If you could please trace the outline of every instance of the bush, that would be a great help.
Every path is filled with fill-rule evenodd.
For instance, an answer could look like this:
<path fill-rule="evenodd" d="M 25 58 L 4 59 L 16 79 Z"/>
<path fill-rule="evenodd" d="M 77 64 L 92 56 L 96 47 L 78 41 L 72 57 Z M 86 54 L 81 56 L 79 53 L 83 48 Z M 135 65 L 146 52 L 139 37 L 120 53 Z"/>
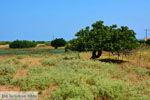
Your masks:
<path fill-rule="evenodd" d="M 143 45 L 144 44 L 146 44 L 146 41 L 144 40 L 138 40 L 139 43 Z"/>
<path fill-rule="evenodd" d="M 146 44 L 149 45 L 150 45 L 150 39 L 148 39 L 147 41 L 146 39 Z"/>
<path fill-rule="evenodd" d="M 72 39 L 74 40 L 70 40 L 67 44 L 65 49 L 68 50 L 68 49 L 74 51 L 85 51 L 85 43 L 80 39 Z"/>
<path fill-rule="evenodd" d="M 62 47 L 65 46 L 66 42 L 63 38 L 59 38 L 59 39 L 56 38 L 55 40 L 51 41 L 51 46 L 55 47 L 56 50 L 58 47 Z"/>
<path fill-rule="evenodd" d="M 17 41 L 12 41 L 14 42 L 10 43 L 9 47 L 12 48 L 25 48 L 36 47 L 37 43 L 35 41 L 31 41 L 21 40 L 15 40 Z"/>
<path fill-rule="evenodd" d="M 146 45 L 150 45 L 150 39 L 146 40 L 138 40 L 139 43 L 143 45 L 146 44 Z"/>
<path fill-rule="evenodd" d="M 13 63 L 17 65 L 21 62 L 17 59 L 12 59 Z"/>
<path fill-rule="evenodd" d="M 30 65 L 26 64 L 23 64 L 22 67 L 24 68 L 26 68 Z"/>

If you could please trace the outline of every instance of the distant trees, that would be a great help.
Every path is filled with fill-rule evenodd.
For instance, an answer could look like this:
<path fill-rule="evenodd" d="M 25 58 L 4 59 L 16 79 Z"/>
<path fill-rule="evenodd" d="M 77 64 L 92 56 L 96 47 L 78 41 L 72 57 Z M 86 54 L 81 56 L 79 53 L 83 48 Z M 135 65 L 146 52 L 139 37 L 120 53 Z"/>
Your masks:
<path fill-rule="evenodd" d="M 148 39 L 147 41 L 146 39 L 146 44 L 149 45 L 150 45 L 150 39 Z"/>
<path fill-rule="evenodd" d="M 138 40 L 138 41 L 141 45 L 145 45 L 146 44 L 146 40 Z"/>
<path fill-rule="evenodd" d="M 123 26 L 119 28 L 118 29 L 117 25 L 107 26 L 103 24 L 105 22 L 101 21 L 97 21 L 96 23 L 92 24 L 92 29 L 89 28 L 91 27 L 87 27 L 84 29 L 82 29 L 74 35 L 77 36 L 77 38 L 70 41 L 69 42 L 66 47 L 66 49 L 69 49 L 77 51 L 92 51 L 92 59 L 98 58 L 102 55 L 102 51 L 108 51 L 110 52 L 119 54 L 120 53 L 129 51 L 137 47 L 138 45 L 138 44 L 137 40 L 135 36 L 135 32 L 127 27 L 125 26 Z"/>
<path fill-rule="evenodd" d="M 16 40 L 12 42 L 9 44 L 10 49 L 11 48 L 27 48 L 36 47 L 37 43 L 35 41 L 31 41 L 21 40 Z"/>
<path fill-rule="evenodd" d="M 138 41 L 141 45 L 145 45 L 150 46 L 150 39 L 146 39 L 148 40 L 138 40 Z"/>
<path fill-rule="evenodd" d="M 55 40 L 51 41 L 51 46 L 53 46 L 56 50 L 58 47 L 62 47 L 65 46 L 66 42 L 63 38 L 56 38 Z"/>

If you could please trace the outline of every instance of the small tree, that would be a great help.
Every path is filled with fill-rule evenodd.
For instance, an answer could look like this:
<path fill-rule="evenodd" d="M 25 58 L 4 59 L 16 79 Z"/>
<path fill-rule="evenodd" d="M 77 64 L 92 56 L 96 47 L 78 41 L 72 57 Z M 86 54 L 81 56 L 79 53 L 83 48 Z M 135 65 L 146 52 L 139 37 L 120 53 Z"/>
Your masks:
<path fill-rule="evenodd" d="M 62 47 L 65 46 L 66 42 L 63 38 L 57 38 L 59 39 L 56 38 L 55 40 L 51 41 L 51 46 L 53 46 L 56 50 L 58 47 Z"/>
<path fill-rule="evenodd" d="M 38 44 L 34 41 L 20 40 L 16 40 L 14 41 L 9 44 L 10 49 L 11 48 L 27 48 L 36 47 L 37 45 Z"/>

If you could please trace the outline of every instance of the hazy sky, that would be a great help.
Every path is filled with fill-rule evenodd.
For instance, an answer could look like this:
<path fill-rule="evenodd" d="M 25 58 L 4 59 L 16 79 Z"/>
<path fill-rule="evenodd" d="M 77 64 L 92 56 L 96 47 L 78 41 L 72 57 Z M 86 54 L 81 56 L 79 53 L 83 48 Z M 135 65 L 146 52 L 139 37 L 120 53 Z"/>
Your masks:
<path fill-rule="evenodd" d="M 117 24 L 120 26 L 124 25 L 127 26 L 132 29 L 137 33 L 137 38 L 143 38 L 145 37 L 145 33 L 144 28 L 148 28 L 150 34 L 150 0 L 0 0 L 0 41 L 7 40 L 17 40 L 15 39 L 23 40 L 21 39 L 28 40 L 52 40 L 54 35 L 54 38 L 59 38 L 61 37 L 66 39 L 67 40 L 74 38 L 74 34 L 82 28 L 83 28 L 99 20 L 101 20 L 105 21 L 105 25 Z"/>

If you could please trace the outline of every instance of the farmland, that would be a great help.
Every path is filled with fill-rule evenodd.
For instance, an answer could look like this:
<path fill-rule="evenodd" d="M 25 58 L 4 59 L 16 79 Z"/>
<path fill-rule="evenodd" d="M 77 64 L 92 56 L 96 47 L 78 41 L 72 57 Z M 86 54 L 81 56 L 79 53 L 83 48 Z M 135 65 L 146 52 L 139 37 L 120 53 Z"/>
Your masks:
<path fill-rule="evenodd" d="M 0 91 L 38 91 L 39 96 L 39 100 L 149 100 L 150 98 L 150 48 L 148 47 L 136 50 L 129 55 L 125 56 L 121 55 L 120 60 L 108 52 L 104 52 L 101 58 L 94 60 L 90 60 L 91 52 L 65 52 L 64 48 L 54 49 L 50 46 L 30 48 L 28 49 L 10 49 L 4 45 L 0 47 Z"/>

